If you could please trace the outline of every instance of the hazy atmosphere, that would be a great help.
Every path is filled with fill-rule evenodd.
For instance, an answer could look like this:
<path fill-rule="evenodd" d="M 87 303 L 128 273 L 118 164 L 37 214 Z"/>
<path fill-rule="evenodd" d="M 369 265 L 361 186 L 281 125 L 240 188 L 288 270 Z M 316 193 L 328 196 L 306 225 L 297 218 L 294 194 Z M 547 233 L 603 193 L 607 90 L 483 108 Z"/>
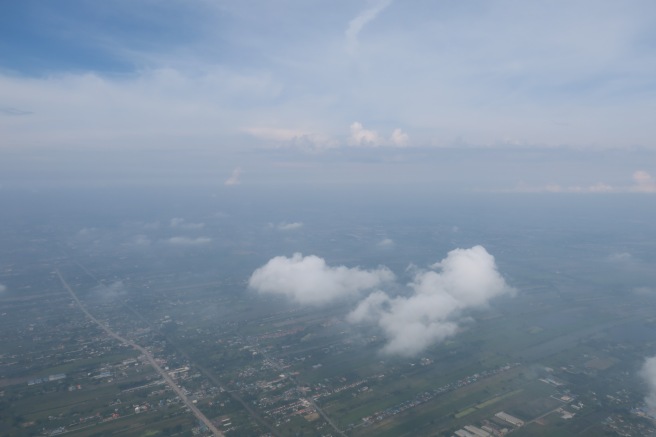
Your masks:
<path fill-rule="evenodd" d="M 23 0 L 0 4 L 0 436 L 55 436 L 335 436 L 553 437 L 656 436 L 656 1 L 372 0 L 327 1 Z"/>

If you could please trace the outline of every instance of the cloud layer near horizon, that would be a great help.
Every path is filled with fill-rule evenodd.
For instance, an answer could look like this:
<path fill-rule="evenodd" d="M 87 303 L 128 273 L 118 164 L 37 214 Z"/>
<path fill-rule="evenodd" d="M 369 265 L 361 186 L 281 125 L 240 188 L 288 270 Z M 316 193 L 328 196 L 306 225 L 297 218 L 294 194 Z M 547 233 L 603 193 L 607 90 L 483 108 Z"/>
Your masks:
<path fill-rule="evenodd" d="M 656 181 L 647 171 L 641 170 L 635 170 L 632 176 L 633 184 L 629 185 L 615 186 L 602 182 L 587 186 L 562 186 L 559 184 L 550 184 L 543 186 L 529 186 L 522 184 L 510 190 L 501 190 L 511 192 L 525 192 L 572 193 L 656 193 Z"/>
<path fill-rule="evenodd" d="M 435 264 L 428 270 L 417 272 L 409 286 L 410 295 L 391 297 L 388 293 L 379 290 L 371 292 L 347 317 L 348 321 L 376 326 L 384 333 L 387 343 L 383 349 L 384 353 L 408 356 L 415 355 L 431 345 L 457 333 L 465 317 L 464 313 L 469 310 L 484 308 L 493 298 L 514 293 L 497 270 L 495 259 L 481 245 L 467 249 L 456 249 L 448 253 L 447 257 Z M 298 253 L 290 258 L 280 256 L 274 258 L 254 272 L 249 281 L 249 286 L 258 292 L 282 295 L 302 304 L 326 304 L 346 296 L 357 296 L 359 292 L 376 288 L 394 280 L 393 272 L 384 267 L 369 271 L 341 266 L 330 268 L 322 258 L 315 256 L 304 257 Z"/>
<path fill-rule="evenodd" d="M 394 281 L 394 274 L 384 266 L 374 270 L 363 270 L 359 268 L 350 268 L 343 266 L 331 267 L 327 265 L 324 259 L 313 255 L 305 256 L 296 252 L 291 258 L 280 256 L 271 259 L 263 266 L 254 271 L 249 280 L 249 287 L 261 293 L 277 294 L 285 296 L 299 303 L 317 305 L 328 303 L 341 298 L 356 295 L 362 291 L 374 288 L 384 283 Z"/>

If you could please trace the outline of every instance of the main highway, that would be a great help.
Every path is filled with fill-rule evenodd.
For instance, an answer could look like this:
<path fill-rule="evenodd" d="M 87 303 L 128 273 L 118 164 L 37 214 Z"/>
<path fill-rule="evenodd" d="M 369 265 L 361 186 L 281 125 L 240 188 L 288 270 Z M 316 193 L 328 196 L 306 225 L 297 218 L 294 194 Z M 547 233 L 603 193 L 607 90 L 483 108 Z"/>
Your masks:
<path fill-rule="evenodd" d="M 151 353 L 143 347 L 121 336 L 113 331 L 105 324 L 100 321 L 88 311 L 79 299 L 76 294 L 61 274 L 58 269 L 56 273 L 62 284 L 68 291 L 77 305 L 86 316 L 103 330 L 109 336 L 124 344 L 129 346 L 138 351 L 143 355 L 150 364 L 161 376 L 167 384 L 178 396 L 194 415 L 200 421 L 212 432 L 214 436 L 220 437 L 225 436 L 196 406 L 186 395 L 180 386 L 178 386 L 172 378 L 155 360 Z"/>

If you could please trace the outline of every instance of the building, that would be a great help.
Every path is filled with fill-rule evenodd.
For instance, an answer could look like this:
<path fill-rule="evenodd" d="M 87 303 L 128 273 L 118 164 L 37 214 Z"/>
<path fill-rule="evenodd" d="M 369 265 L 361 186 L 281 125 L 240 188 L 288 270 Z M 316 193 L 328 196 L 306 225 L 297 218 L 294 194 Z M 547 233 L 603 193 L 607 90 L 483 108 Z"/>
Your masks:
<path fill-rule="evenodd" d="M 470 433 L 475 435 L 478 437 L 491 437 L 491 434 L 484 430 L 471 425 L 468 425 L 463 428 Z"/>
<path fill-rule="evenodd" d="M 504 412 L 499 412 L 495 414 L 495 418 L 496 417 L 517 427 L 520 427 L 524 425 L 524 423 L 522 420 L 515 417 Z"/>

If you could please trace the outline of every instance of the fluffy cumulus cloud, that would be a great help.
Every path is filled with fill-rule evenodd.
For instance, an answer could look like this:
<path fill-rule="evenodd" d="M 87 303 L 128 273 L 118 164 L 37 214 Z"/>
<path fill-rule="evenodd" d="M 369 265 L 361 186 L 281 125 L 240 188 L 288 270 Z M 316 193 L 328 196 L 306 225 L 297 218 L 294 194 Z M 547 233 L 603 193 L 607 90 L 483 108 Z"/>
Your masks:
<path fill-rule="evenodd" d="M 371 271 L 343 266 L 332 267 L 327 265 L 324 259 L 313 255 L 305 257 L 298 252 L 289 258 L 282 256 L 275 257 L 254 272 L 249 280 L 249 287 L 261 293 L 281 295 L 302 304 L 322 305 L 349 296 L 358 296 L 361 291 L 374 290 L 355 307 L 346 318 L 353 324 L 366 324 L 378 327 L 387 340 L 383 353 L 410 356 L 415 355 L 431 345 L 456 334 L 464 322 L 470 318 L 472 310 L 485 308 L 492 298 L 515 293 L 498 271 L 494 257 L 481 246 L 476 246 L 469 249 L 456 249 L 448 253 L 447 257 L 425 270 L 417 271 L 412 281 L 408 285 L 408 295 L 391 296 L 377 288 L 390 284 L 395 279 L 394 274 L 384 266 Z"/>
<path fill-rule="evenodd" d="M 391 297 L 382 291 L 373 292 L 349 314 L 348 319 L 354 323 L 368 323 L 378 326 L 388 339 L 383 352 L 408 356 L 415 355 L 430 345 L 457 333 L 464 318 L 464 311 L 485 307 L 492 298 L 514 292 L 498 272 L 494 258 L 481 245 L 468 249 L 457 249 L 450 252 L 446 258 L 432 266 L 430 270 L 418 272 L 409 286 L 411 290 L 410 296 Z"/>
<path fill-rule="evenodd" d="M 202 237 L 192 238 L 180 236 L 176 236 L 165 240 L 166 243 L 171 245 L 178 246 L 196 246 L 209 244 L 213 240 L 208 237 Z"/>
<path fill-rule="evenodd" d="M 648 393 L 645 398 L 645 401 L 649 408 L 656 410 L 656 357 L 653 357 L 646 359 L 640 371 L 640 376 L 643 378 L 647 385 Z"/>
<path fill-rule="evenodd" d="M 307 256 L 297 253 L 290 257 L 280 256 L 273 258 L 253 273 L 249 280 L 249 287 L 261 293 L 276 294 L 285 296 L 299 303 L 316 305 L 325 304 L 344 297 L 353 296 L 365 290 L 372 289 L 384 283 L 394 281 L 394 275 L 389 269 L 382 267 L 372 270 L 365 270 L 358 268 L 350 268 L 343 266 L 332 267 L 327 264 L 324 259 L 313 255 Z"/>
<path fill-rule="evenodd" d="M 356 146 L 380 146 L 384 141 L 382 137 L 374 130 L 365 129 L 361 122 L 353 122 L 350 127 L 350 136 L 348 142 L 349 145 Z"/>
<path fill-rule="evenodd" d="M 404 147 L 408 145 L 409 139 L 409 135 L 404 132 L 401 129 L 397 128 L 392 133 L 390 140 L 391 144 L 398 147 Z"/>

